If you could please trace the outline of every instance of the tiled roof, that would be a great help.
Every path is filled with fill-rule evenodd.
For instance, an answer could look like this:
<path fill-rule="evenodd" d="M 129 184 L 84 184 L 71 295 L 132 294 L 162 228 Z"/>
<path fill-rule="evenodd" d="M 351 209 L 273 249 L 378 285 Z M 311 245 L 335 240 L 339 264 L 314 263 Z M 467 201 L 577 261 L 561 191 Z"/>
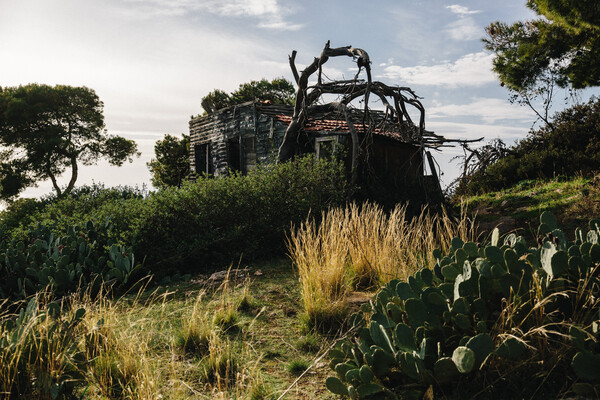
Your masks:
<path fill-rule="evenodd" d="M 310 119 L 305 126 L 303 130 L 313 132 L 349 133 L 350 131 L 346 121 L 342 120 L 324 119 Z M 398 132 L 390 130 L 385 130 L 381 128 L 375 128 L 373 131 L 374 134 L 385 136 L 397 140 L 405 141 L 405 138 Z M 276 114 L 272 117 L 283 124 L 288 125 L 290 124 L 293 116 L 280 114 Z M 365 126 L 361 123 L 354 123 L 355 130 L 359 133 L 364 131 Z"/>

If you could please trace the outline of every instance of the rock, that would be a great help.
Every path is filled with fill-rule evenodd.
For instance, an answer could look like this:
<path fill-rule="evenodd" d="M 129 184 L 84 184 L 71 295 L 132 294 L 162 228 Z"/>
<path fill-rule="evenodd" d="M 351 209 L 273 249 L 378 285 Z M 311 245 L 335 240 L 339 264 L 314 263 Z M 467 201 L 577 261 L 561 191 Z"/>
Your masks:
<path fill-rule="evenodd" d="M 206 280 L 207 285 L 215 286 L 220 285 L 223 281 L 228 280 L 233 283 L 238 283 L 245 279 L 249 276 L 249 272 L 247 268 L 243 269 L 234 269 L 219 271 L 212 274 Z"/>
<path fill-rule="evenodd" d="M 362 304 L 368 302 L 372 298 L 373 294 L 369 293 L 361 292 L 349 292 L 345 299 L 346 304 L 349 306 L 350 310 L 356 311 L 359 310 Z"/>

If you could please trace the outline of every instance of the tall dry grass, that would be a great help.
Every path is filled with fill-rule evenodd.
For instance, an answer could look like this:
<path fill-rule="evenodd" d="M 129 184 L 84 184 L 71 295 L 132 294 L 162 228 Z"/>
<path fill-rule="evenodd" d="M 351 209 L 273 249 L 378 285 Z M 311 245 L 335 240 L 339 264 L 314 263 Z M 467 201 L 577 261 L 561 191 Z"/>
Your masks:
<path fill-rule="evenodd" d="M 160 399 L 205 399 L 250 398 L 244 394 L 249 390 L 266 386 L 260 380 L 258 364 L 250 356 L 242 341 L 232 340 L 227 333 L 215 325 L 213 318 L 223 304 L 239 301 L 231 288 L 225 287 L 212 294 L 210 301 L 206 301 L 204 290 L 184 299 L 176 298 L 173 293 L 141 292 L 124 298 L 113 299 L 103 294 L 91 297 L 85 294 L 64 299 L 57 317 L 50 317 L 49 304 L 42 293 L 36 296 L 33 308 L 22 321 L 21 327 L 17 333 L 11 322 L 17 317 L 9 313 L 17 307 L 7 301 L 0 302 L 0 399 L 25 398 L 51 399 L 57 390 L 61 395 L 72 393 L 78 397 L 143 400 Z M 70 323 L 76 310 L 85 309 L 85 314 L 76 324 Z M 57 320 L 66 322 L 55 327 Z"/>
<path fill-rule="evenodd" d="M 15 398 L 15 394 L 34 391 L 39 399 L 55 398 L 55 393 L 71 393 L 76 386 L 76 381 L 81 380 L 85 372 L 78 343 L 77 324 L 82 315 L 79 309 L 64 310 L 55 303 L 51 309 L 39 305 L 49 293 L 41 292 L 27 303 L 18 303 L 23 307 L 17 316 L 10 314 L 16 305 L 10 303 L 6 300 L 0 303 L 0 399 Z"/>
<path fill-rule="evenodd" d="M 379 206 L 369 203 L 360 205 L 352 204 L 345 208 L 332 209 L 323 213 L 320 224 L 310 217 L 296 229 L 292 231 L 288 241 L 288 250 L 299 272 L 305 312 L 309 326 L 318 326 L 326 321 L 339 321 L 345 314 L 345 298 L 348 292 L 358 289 L 367 289 L 378 286 L 394 278 L 404 278 L 423 267 L 432 268 L 435 262 L 430 253 L 437 248 L 445 251 L 450 248 L 452 238 L 459 237 L 465 241 L 474 239 L 475 231 L 474 220 L 468 218 L 464 207 L 458 217 L 451 218 L 445 208 L 438 214 L 425 207 L 420 214 L 413 217 L 408 215 L 406 206 L 398 206 L 388 214 Z"/>

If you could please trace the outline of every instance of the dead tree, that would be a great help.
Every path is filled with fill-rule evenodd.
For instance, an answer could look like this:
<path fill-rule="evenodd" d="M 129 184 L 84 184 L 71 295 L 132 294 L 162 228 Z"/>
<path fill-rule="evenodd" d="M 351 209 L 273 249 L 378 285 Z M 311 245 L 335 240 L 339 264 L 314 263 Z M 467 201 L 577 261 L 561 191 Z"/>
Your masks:
<path fill-rule="evenodd" d="M 423 148 L 440 148 L 453 141 L 425 130 L 425 110 L 417 95 L 409 87 L 389 86 L 381 82 L 372 80 L 369 55 L 365 50 L 351 46 L 331 48 L 328 40 L 319 56 L 299 74 L 295 64 L 296 50 L 289 58 L 290 66 L 298 87 L 292 119 L 287 129 L 278 154 L 278 162 L 284 162 L 292 158 L 297 153 L 299 140 L 312 113 L 329 115 L 331 119 L 346 121 L 352 145 L 351 152 L 351 175 L 352 183 L 356 182 L 360 160 L 368 161 L 368 147 L 372 140 L 372 136 L 375 131 L 386 131 L 401 135 L 406 142 L 418 143 Z M 358 67 L 356 75 L 350 80 L 324 82 L 322 68 L 330 57 L 345 56 L 352 57 Z M 385 109 L 385 113 L 370 113 L 369 100 L 372 95 L 378 98 Z M 325 94 L 337 95 L 337 101 L 324 104 L 318 104 Z M 358 110 L 350 104 L 357 99 L 364 103 L 363 110 Z M 408 111 L 409 107 L 418 113 L 418 120 L 415 124 Z M 314 73 L 318 73 L 316 84 L 309 86 L 309 79 Z M 364 68 L 366 79 L 359 79 Z"/>
<path fill-rule="evenodd" d="M 461 185 L 468 185 L 472 178 L 479 174 L 485 173 L 488 167 L 510 154 L 510 150 L 501 139 L 495 139 L 486 145 L 476 148 L 471 147 L 466 141 L 461 143 L 463 150 L 463 155 L 453 157 L 452 160 L 458 160 L 462 166 L 462 173 L 448 186 L 447 191 L 451 193 L 457 191 Z"/>

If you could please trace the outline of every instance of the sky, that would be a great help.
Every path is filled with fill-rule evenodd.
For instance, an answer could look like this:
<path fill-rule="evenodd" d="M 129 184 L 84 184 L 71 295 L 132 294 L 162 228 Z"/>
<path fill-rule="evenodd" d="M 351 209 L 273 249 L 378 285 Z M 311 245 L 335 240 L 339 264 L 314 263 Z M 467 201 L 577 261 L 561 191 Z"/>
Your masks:
<path fill-rule="evenodd" d="M 426 128 L 448 138 L 471 139 L 482 137 L 487 141 L 500 138 L 510 143 L 525 136 L 536 119 L 532 112 L 508 101 L 508 94 L 491 70 L 493 56 L 482 48 L 486 25 L 494 21 L 511 22 L 533 18 L 534 14 L 525 7 L 526 0 L 481 1 L 335 0 L 84 0 L 0 0 L 0 87 L 32 83 L 84 86 L 94 89 L 103 103 L 107 132 L 136 140 L 142 156 L 117 168 L 101 161 L 97 166 L 81 167 L 77 184 L 102 183 L 106 186 L 127 185 L 151 188 L 149 171 L 146 164 L 153 156 L 154 143 L 166 134 L 178 135 L 188 132 L 189 116 L 201 114 L 201 98 L 216 88 L 231 92 L 242 83 L 263 78 L 283 77 L 293 82 L 287 56 L 297 49 L 296 61 L 299 71 L 319 55 L 326 41 L 331 40 L 331 47 L 351 46 L 362 48 L 370 54 L 373 78 L 389 85 L 409 86 L 419 95 L 426 110 Z M 352 78 L 357 68 L 350 58 L 338 57 L 329 61 L 324 72 L 331 78 Z M 448 184 L 458 173 L 458 164 L 449 160 L 463 151 L 456 148 L 434 154 L 443 171 L 442 184 Z M 36 197 L 53 191 L 49 181 L 26 191 L 22 197 Z M 65 186 L 70 175 L 67 171 L 60 182 Z"/>

